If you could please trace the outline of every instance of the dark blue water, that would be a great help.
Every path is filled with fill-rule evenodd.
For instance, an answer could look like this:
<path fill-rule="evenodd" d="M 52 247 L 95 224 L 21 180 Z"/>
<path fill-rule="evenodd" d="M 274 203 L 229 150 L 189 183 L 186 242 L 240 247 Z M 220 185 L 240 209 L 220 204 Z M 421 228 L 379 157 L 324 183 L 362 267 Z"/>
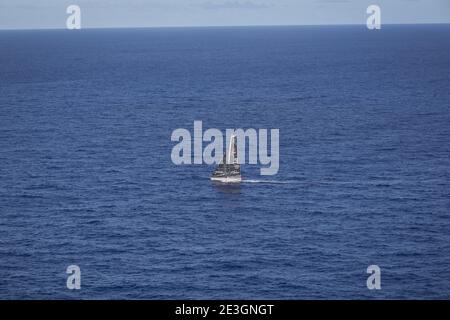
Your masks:
<path fill-rule="evenodd" d="M 51 31 L 0 31 L 0 298 L 206 298 L 450 298 L 450 25 L 428 26 L 384 26 L 381 31 L 368 31 L 364 26 L 322 27 L 282 27 Z M 214 166 L 174 166 L 171 161 L 171 132 L 178 127 L 193 130 L 193 120 L 202 120 L 205 128 L 280 128 L 280 172 L 273 177 L 260 177 L 259 166 L 243 166 L 243 176 L 251 181 L 236 187 L 217 187 L 208 180 Z M 66 267 L 72 263 L 81 266 L 82 290 L 73 291 L 66 289 Z M 380 265 L 382 290 L 369 291 L 366 286 L 366 268 L 372 264 Z"/>

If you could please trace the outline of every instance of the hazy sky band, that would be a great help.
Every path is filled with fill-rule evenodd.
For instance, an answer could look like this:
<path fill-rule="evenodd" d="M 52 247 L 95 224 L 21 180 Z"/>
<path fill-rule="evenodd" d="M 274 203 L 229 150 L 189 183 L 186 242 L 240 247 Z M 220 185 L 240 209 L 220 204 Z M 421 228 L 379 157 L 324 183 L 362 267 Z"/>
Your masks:
<path fill-rule="evenodd" d="M 82 12 L 82 28 L 112 27 L 147 27 L 170 26 L 210 26 L 253 25 L 292 25 L 365 24 L 366 14 L 366 8 L 373 3 L 380 6 L 382 10 L 382 23 L 450 23 L 450 0 L 263 0 L 70 0 L 0 0 L 0 29 L 65 28 L 67 6 L 74 4 L 80 5 Z"/>

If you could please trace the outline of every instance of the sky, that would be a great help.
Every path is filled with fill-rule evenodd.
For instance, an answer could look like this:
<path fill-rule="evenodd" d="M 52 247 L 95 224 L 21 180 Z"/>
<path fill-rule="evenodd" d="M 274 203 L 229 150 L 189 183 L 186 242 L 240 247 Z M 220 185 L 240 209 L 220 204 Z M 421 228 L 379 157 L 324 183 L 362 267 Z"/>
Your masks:
<path fill-rule="evenodd" d="M 68 15 L 65 9 L 72 4 L 77 4 L 81 9 L 81 28 L 153 27 L 174 26 L 231 26 L 254 25 L 305 25 L 366 24 L 367 15 L 366 10 L 369 5 L 375 4 L 381 7 L 381 20 L 383 24 L 398 23 L 450 23 L 450 0 L 0 0 L 0 29 L 22 29 L 65 28 Z"/>

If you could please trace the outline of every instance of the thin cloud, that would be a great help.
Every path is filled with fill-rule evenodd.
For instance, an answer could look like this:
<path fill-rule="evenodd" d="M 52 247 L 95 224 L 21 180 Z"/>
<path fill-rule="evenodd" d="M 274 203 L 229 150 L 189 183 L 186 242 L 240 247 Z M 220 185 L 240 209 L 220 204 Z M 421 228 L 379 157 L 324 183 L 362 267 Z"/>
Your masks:
<path fill-rule="evenodd" d="M 202 8 L 210 10 L 219 9 L 255 9 L 268 8 L 267 4 L 259 3 L 254 2 L 254 1 L 247 0 L 243 1 L 233 0 L 228 0 L 224 1 L 209 1 L 205 2 L 200 5 Z"/>
<path fill-rule="evenodd" d="M 351 1 L 347 0 L 316 0 L 317 2 L 322 3 L 326 3 L 330 4 L 331 3 L 348 3 Z"/>

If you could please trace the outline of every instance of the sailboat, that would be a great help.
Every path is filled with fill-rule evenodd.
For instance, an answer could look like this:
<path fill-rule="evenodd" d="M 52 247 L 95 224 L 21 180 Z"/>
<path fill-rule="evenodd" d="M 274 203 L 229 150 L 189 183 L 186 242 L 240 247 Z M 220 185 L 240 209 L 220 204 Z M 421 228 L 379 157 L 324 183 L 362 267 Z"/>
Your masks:
<path fill-rule="evenodd" d="M 222 161 L 215 170 L 211 176 L 211 180 L 220 182 L 225 183 L 237 183 L 241 182 L 240 163 L 239 165 L 237 150 L 237 136 L 233 134 L 230 138 L 227 154 L 225 154 Z"/>

